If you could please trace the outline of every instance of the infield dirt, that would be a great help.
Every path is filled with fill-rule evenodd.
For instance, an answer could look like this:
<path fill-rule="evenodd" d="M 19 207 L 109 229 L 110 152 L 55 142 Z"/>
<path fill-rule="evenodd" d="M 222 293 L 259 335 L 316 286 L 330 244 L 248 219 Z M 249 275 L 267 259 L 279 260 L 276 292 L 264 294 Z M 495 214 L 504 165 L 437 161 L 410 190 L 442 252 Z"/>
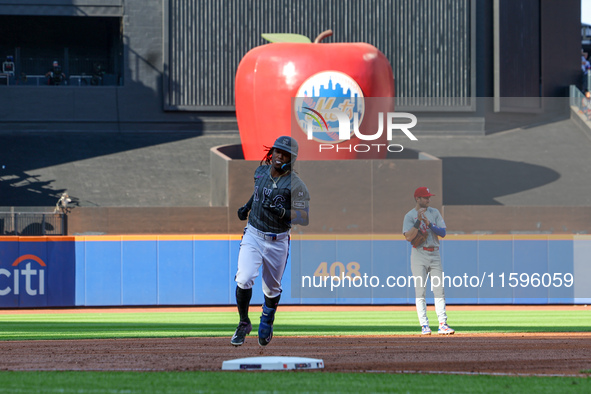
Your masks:
<path fill-rule="evenodd" d="M 268 347 L 260 348 L 254 331 L 242 347 L 233 347 L 229 342 L 234 328 L 229 326 L 228 337 L 204 338 L 146 338 L 136 339 L 1 341 L 0 346 L 0 370 L 89 370 L 112 371 L 118 370 L 163 371 L 197 370 L 212 371 L 220 370 L 223 361 L 238 358 L 268 356 L 296 356 L 324 359 L 326 371 L 359 372 L 380 372 L 489 373 L 539 375 L 580 375 L 582 370 L 591 370 L 591 332 L 559 333 L 464 334 L 460 332 L 450 336 L 434 334 L 430 336 L 413 335 L 407 336 L 364 336 L 288 337 L 276 336 Z M 74 310 L 24 310 L 0 311 L 0 313 L 89 313 L 95 309 L 78 309 Z M 168 310 L 197 311 L 233 311 L 233 308 L 157 308 L 160 312 Z M 112 308 L 97 311 L 147 312 L 145 308 Z M 321 310 L 325 307 L 285 307 L 281 310 Z M 373 307 L 391 311 L 398 309 L 410 310 L 406 307 Z M 535 306 L 537 310 L 573 307 Z M 492 307 L 476 307 L 479 311 L 488 308 L 500 309 Z M 470 307 L 452 307 L 456 309 L 465 309 Z M 523 309 L 510 306 L 506 309 Z M 368 306 L 350 308 L 356 310 Z M 336 307 L 326 307 L 332 311 Z"/>
<path fill-rule="evenodd" d="M 259 348 L 256 336 L 250 335 L 243 346 L 236 348 L 230 345 L 230 338 L 152 338 L 136 339 L 12 341 L 0 342 L 0 352 L 3 356 L 0 365 L 1 370 L 99 370 L 104 371 L 127 370 L 150 371 L 198 370 L 211 371 L 220 370 L 223 361 L 238 358 L 268 356 L 298 356 L 324 359 L 326 371 L 361 372 L 443 372 L 566 375 L 579 375 L 581 370 L 591 369 L 591 333 L 563 333 L 559 334 L 516 334 L 432 336 L 344 337 L 276 337 L 267 348 Z"/>

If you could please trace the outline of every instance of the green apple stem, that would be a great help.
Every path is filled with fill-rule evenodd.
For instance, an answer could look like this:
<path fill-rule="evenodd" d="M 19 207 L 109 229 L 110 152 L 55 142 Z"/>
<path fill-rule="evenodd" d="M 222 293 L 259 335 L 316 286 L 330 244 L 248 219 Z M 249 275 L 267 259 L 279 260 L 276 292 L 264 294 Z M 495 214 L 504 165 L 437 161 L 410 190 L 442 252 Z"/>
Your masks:
<path fill-rule="evenodd" d="M 324 39 L 333 35 L 333 31 L 330 29 L 319 34 L 314 41 L 314 43 L 319 43 Z"/>

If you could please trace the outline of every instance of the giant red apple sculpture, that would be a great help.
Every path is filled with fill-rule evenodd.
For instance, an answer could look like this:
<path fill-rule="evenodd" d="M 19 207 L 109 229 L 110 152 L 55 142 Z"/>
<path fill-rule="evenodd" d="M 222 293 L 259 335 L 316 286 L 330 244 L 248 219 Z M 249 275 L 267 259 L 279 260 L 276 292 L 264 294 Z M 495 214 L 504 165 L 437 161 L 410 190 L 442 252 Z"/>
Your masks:
<path fill-rule="evenodd" d="M 394 96 L 394 83 L 392 69 L 386 57 L 375 47 L 366 43 L 320 43 L 323 38 L 333 33 L 329 30 L 320 35 L 313 43 L 305 37 L 296 35 L 262 35 L 267 39 L 274 42 L 250 50 L 241 61 L 237 70 L 235 84 L 235 102 L 237 118 L 245 160 L 260 160 L 264 153 L 264 146 L 270 146 L 279 135 L 292 135 L 299 143 L 300 151 L 298 160 L 311 160 L 366 158 L 384 158 L 386 154 L 387 136 L 385 130 L 380 136 L 376 133 L 379 128 L 379 112 L 384 113 L 393 110 L 391 103 Z M 349 138 L 336 138 L 329 132 L 317 138 L 308 134 L 306 128 L 298 120 L 295 97 L 306 97 L 304 104 L 308 115 L 322 128 L 331 115 L 325 111 L 331 107 L 327 97 L 342 96 L 350 95 L 352 101 L 368 99 L 362 105 L 364 111 L 361 126 L 370 133 L 380 137 L 371 141 L 362 141 L 352 132 Z"/>

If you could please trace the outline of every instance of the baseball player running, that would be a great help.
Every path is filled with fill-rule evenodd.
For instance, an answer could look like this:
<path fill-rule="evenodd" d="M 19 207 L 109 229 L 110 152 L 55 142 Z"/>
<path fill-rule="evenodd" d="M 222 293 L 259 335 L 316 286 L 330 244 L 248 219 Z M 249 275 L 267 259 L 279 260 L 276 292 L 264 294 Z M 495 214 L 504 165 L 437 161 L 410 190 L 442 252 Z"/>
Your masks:
<path fill-rule="evenodd" d="M 415 190 L 414 195 L 416 206 L 405 215 L 403 225 L 403 233 L 406 239 L 414 245 L 411 254 L 411 270 L 415 280 L 415 291 L 417 312 L 423 335 L 430 335 L 431 331 L 427 317 L 426 292 L 426 283 L 428 276 L 432 278 L 438 277 L 434 284 L 432 279 L 435 307 L 439 322 L 438 333 L 447 335 L 454 334 L 455 330 L 449 327 L 447 320 L 445 299 L 442 274 L 443 273 L 439 249 L 439 237 L 446 237 L 446 225 L 439 211 L 429 206 L 431 197 L 435 196 L 425 187 L 420 187 Z"/>
<path fill-rule="evenodd" d="M 237 283 L 236 298 L 240 321 L 231 341 L 234 346 L 241 346 L 252 329 L 248 313 L 252 292 L 252 287 L 262 264 L 262 285 L 264 300 L 258 333 L 258 342 L 260 346 L 267 346 L 273 337 L 273 324 L 282 289 L 281 284 L 282 277 L 287 264 L 290 240 L 290 229 L 293 224 L 309 225 L 309 195 L 306 185 L 292 169 L 298 153 L 298 142 L 289 136 L 280 136 L 274 143 L 261 162 L 254 175 L 254 192 L 249 201 L 237 211 L 240 220 L 248 220 L 241 242 L 238 260 L 238 267 L 235 279 Z"/>

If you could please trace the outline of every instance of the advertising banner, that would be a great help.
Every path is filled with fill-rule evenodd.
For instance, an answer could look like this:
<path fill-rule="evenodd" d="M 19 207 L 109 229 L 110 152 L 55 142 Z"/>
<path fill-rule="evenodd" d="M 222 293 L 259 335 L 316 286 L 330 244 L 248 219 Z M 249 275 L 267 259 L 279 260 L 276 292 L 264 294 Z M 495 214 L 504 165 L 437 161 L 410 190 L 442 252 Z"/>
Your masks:
<path fill-rule="evenodd" d="M 5 308 L 73 306 L 75 294 L 75 265 L 74 242 L 73 237 L 2 237 L 0 241 L 0 307 Z"/>

